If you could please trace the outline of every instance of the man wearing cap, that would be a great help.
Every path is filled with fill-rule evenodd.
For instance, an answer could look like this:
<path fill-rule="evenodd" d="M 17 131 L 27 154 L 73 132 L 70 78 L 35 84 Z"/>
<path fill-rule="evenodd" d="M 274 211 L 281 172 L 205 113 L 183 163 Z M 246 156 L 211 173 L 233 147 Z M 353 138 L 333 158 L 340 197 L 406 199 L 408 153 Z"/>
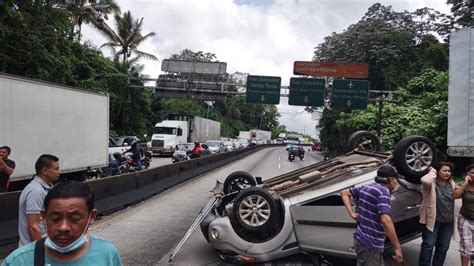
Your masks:
<path fill-rule="evenodd" d="M 390 215 L 391 206 L 390 201 L 390 192 L 397 186 L 397 178 L 404 178 L 398 174 L 394 167 L 387 165 L 383 165 L 377 171 L 377 175 L 375 178 L 375 183 L 359 187 L 355 187 L 341 191 L 341 196 L 345 206 L 352 218 L 358 222 L 357 228 L 354 234 L 354 246 L 357 257 L 357 265 L 384 265 L 383 255 L 385 238 L 388 237 L 392 244 L 395 250 L 395 255 L 392 257 L 399 263 L 403 262 L 403 256 L 400 244 L 392 221 Z M 352 208 L 352 197 L 357 201 L 357 213 Z"/>

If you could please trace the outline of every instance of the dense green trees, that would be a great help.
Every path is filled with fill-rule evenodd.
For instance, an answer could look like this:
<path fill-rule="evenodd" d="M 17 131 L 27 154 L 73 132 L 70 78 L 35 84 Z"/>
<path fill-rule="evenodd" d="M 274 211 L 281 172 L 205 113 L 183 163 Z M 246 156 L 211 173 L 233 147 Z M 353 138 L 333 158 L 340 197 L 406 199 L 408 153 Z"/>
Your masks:
<path fill-rule="evenodd" d="M 362 19 L 339 34 L 335 33 L 325 38 L 325 41 L 316 47 L 314 60 L 325 61 L 363 62 L 369 64 L 369 79 L 372 89 L 398 91 L 397 103 L 386 103 L 383 110 L 382 131 L 382 142 L 387 149 L 391 149 L 398 140 L 407 135 L 424 135 L 435 141 L 439 148 L 446 148 L 448 78 L 447 74 L 448 64 L 448 44 L 439 41 L 439 37 L 446 40 L 449 34 L 454 28 L 453 18 L 429 8 L 424 8 L 411 12 L 397 12 L 388 7 L 375 3 Z M 321 140 L 335 153 L 341 152 L 347 137 L 353 132 L 359 130 L 368 130 L 375 132 L 378 107 L 370 103 L 368 109 L 349 112 L 338 109 L 324 110 L 319 126 Z"/>

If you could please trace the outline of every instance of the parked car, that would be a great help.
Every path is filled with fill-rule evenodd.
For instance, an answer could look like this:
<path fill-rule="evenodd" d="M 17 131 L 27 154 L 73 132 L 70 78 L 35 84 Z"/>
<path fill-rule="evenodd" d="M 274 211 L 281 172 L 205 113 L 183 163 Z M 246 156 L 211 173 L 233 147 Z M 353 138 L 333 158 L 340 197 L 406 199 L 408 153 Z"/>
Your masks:
<path fill-rule="evenodd" d="M 125 149 L 129 149 L 132 143 L 136 141 L 140 142 L 139 143 L 138 145 L 140 152 L 140 154 L 142 158 L 145 156 L 145 152 L 148 150 L 148 146 L 147 143 L 141 143 L 139 138 L 135 136 L 120 136 L 113 139 L 115 146 L 116 147 L 125 147 Z M 110 143 L 110 138 L 109 140 L 109 145 Z"/>
<path fill-rule="evenodd" d="M 236 149 L 236 148 L 233 142 L 229 141 L 224 141 L 223 144 L 226 152 L 228 151 L 232 151 Z"/>
<path fill-rule="evenodd" d="M 225 152 L 225 149 L 222 141 L 218 140 L 210 140 L 206 142 L 206 144 L 208 147 L 211 154 L 217 154 Z"/>
<path fill-rule="evenodd" d="M 172 162 L 174 163 L 182 161 L 189 160 L 190 159 L 190 155 L 194 146 L 194 143 L 187 143 L 183 144 L 178 144 L 176 149 L 172 156 Z"/>
<path fill-rule="evenodd" d="M 434 144 L 428 139 L 421 136 L 409 136 L 400 140 L 392 152 L 383 152 L 377 142 L 371 145 L 357 138 L 350 138 L 348 145 L 356 148 L 351 152 L 292 172 L 268 179 L 264 181 L 245 172 L 235 172 L 228 176 L 223 183 L 217 182 L 211 201 L 201 212 L 200 225 L 205 238 L 226 262 L 235 263 L 264 262 L 296 254 L 302 252 L 311 254 L 318 260 L 322 254 L 327 258 L 333 257 L 355 259 L 356 255 L 353 249 L 353 235 L 356 225 L 345 209 L 339 193 L 343 189 L 360 186 L 374 182 L 378 167 L 385 164 L 393 165 L 407 179 L 399 181 L 399 187 L 391 193 L 392 206 L 391 213 L 400 242 L 404 243 L 420 236 L 419 217 L 419 207 L 421 202 L 420 177 L 427 173 L 429 166 L 437 160 Z M 353 133 L 367 137 L 370 133 L 365 131 Z M 387 242 L 386 248 L 391 245 Z"/>
<path fill-rule="evenodd" d="M 233 140 L 232 141 L 232 142 L 235 147 L 235 149 L 239 149 L 243 148 L 242 144 L 239 140 L 235 139 Z"/>
<path fill-rule="evenodd" d="M 247 148 L 249 145 L 249 143 L 247 139 L 239 139 L 239 141 L 241 144 L 242 148 Z"/>

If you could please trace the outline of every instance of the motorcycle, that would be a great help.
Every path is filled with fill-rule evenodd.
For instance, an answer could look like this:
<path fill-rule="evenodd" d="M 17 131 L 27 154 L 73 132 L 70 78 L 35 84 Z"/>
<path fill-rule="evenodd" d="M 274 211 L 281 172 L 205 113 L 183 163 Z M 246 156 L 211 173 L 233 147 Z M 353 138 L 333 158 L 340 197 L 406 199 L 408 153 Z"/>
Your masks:
<path fill-rule="evenodd" d="M 323 158 L 324 161 L 328 160 L 330 158 L 329 155 L 329 150 L 326 146 L 326 148 L 324 148 L 322 152 Z"/>
<path fill-rule="evenodd" d="M 294 154 L 290 152 L 288 155 L 288 159 L 291 163 L 295 158 Z"/>

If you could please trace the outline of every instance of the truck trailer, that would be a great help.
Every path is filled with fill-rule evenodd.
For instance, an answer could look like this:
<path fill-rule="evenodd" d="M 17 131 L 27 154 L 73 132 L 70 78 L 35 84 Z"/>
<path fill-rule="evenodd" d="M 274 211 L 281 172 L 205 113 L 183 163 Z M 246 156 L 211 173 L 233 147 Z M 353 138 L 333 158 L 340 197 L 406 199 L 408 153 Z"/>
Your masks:
<path fill-rule="evenodd" d="M 12 151 L 9 158 L 16 162 L 16 167 L 9 181 L 19 181 L 29 179 L 35 174 L 35 163 L 40 154 L 51 154 L 58 157 L 62 174 L 77 180 L 84 180 L 86 172 L 89 168 L 108 166 L 109 107 L 109 99 L 108 95 L 37 80 L 0 73 L 0 146 L 6 145 L 10 147 Z"/>
<path fill-rule="evenodd" d="M 447 155 L 454 157 L 474 157 L 474 28 L 467 28 L 450 34 L 449 61 L 449 83 L 448 106 L 448 120 L 447 143 L 448 144 Z"/>
<path fill-rule="evenodd" d="M 170 114 L 167 120 L 163 120 L 155 125 L 151 143 L 151 150 L 153 155 L 172 155 L 175 150 L 177 145 L 192 142 L 198 142 L 202 143 L 211 140 L 219 140 L 220 136 L 220 123 L 216 121 L 196 116 L 186 115 L 180 115 Z"/>

